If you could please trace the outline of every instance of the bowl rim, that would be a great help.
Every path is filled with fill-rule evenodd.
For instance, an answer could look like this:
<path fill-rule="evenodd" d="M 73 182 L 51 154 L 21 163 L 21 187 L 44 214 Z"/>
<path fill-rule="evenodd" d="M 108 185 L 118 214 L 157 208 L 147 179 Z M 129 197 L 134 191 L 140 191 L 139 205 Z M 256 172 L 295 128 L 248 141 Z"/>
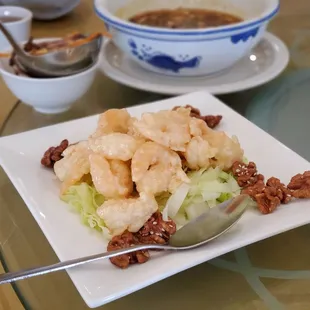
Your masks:
<path fill-rule="evenodd" d="M 71 80 L 78 77 L 85 75 L 97 69 L 100 61 L 100 56 L 99 54 L 98 60 L 91 66 L 87 69 L 79 73 L 72 75 L 63 77 L 47 78 L 37 78 L 25 76 L 16 75 L 16 74 L 10 72 L 3 68 L 2 61 L 5 59 L 0 59 L 0 73 L 1 75 L 16 79 L 17 80 L 29 82 L 33 81 L 39 83 L 49 83 L 52 81 L 64 81 Z M 45 41 L 51 41 L 61 39 L 60 37 L 42 37 L 44 38 L 40 38 L 34 39 L 34 42 L 38 42 L 39 43 Z M 27 42 L 28 41 L 24 41 L 20 43 L 23 44 Z M 10 48 L 9 52 L 13 51 Z"/>
<path fill-rule="evenodd" d="M 41 11 L 37 9 L 33 9 L 33 13 L 34 19 L 41 21 L 48 21 L 56 19 L 62 17 L 66 15 L 72 11 L 80 4 L 80 0 L 74 0 L 73 2 L 69 2 L 69 1 L 63 3 L 67 5 L 63 7 L 63 11 L 58 11 L 60 10 L 56 7 L 55 11 L 52 12 L 39 12 Z M 55 12 L 56 10 L 56 14 Z"/>
<path fill-rule="evenodd" d="M 273 0 L 271 4 L 269 9 L 266 9 L 263 15 L 259 17 L 245 20 L 245 21 L 236 24 L 223 26 L 206 28 L 202 29 L 174 29 L 172 32 L 170 29 L 155 27 L 148 26 L 144 26 L 137 24 L 132 23 L 116 16 L 111 13 L 106 9 L 102 0 L 94 0 L 94 9 L 97 16 L 109 25 L 129 31 L 133 31 L 153 35 L 158 35 L 185 36 L 210 35 L 221 34 L 234 31 L 239 31 L 248 28 L 258 26 L 264 22 L 266 22 L 273 18 L 278 12 L 280 7 L 280 0 Z"/>

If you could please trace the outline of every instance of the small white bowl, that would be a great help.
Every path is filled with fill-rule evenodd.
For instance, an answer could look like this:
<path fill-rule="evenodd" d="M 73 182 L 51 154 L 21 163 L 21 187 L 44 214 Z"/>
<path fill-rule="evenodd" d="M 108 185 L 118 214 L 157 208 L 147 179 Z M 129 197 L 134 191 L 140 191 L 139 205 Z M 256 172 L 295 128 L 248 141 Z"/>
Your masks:
<path fill-rule="evenodd" d="M 106 24 L 113 37 L 114 43 L 130 58 L 146 69 L 155 72 L 175 76 L 196 76 L 212 74 L 221 71 L 230 67 L 247 54 L 257 44 L 264 34 L 269 21 L 275 16 L 279 8 L 279 0 L 168 0 L 95 0 L 95 9 L 97 14 Z M 245 21 L 235 24 L 218 27 L 199 29 L 171 29 L 143 26 L 129 22 L 128 19 L 138 13 L 166 8 L 171 9 L 180 7 L 210 9 L 230 13 L 242 17 Z"/>
<path fill-rule="evenodd" d="M 21 6 L 33 12 L 34 19 L 39 20 L 53 20 L 61 17 L 66 15 L 76 8 L 79 4 L 81 0 L 55 0 L 51 1 L 45 0 L 0 0 L 3 5 Z"/>
<path fill-rule="evenodd" d="M 29 39 L 31 30 L 32 15 L 31 11 L 21 7 L 13 6 L 0 6 L 0 17 L 14 17 L 19 18 L 19 20 L 5 23 L 5 27 L 10 31 L 16 41 L 19 42 L 27 41 Z M 0 50 L 4 50 L 10 48 L 10 44 L 7 40 L 5 36 L 0 31 Z"/>
<path fill-rule="evenodd" d="M 24 103 L 31 106 L 38 112 L 46 114 L 55 114 L 63 112 L 71 108 L 75 101 L 76 101 L 87 92 L 94 80 L 98 65 L 96 64 L 81 73 L 66 77 L 54 78 L 34 78 L 15 74 L 13 69 L 9 64 L 9 59 L 2 58 L 0 61 L 0 73 L 5 83 L 12 93 Z M 47 38 L 43 39 L 35 40 L 35 42 L 50 41 L 58 38 Z"/>

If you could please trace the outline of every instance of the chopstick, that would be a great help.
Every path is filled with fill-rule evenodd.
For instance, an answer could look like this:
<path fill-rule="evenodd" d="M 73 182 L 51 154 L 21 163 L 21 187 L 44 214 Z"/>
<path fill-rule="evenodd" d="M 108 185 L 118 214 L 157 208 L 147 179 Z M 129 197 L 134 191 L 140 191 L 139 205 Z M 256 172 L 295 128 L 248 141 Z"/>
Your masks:
<path fill-rule="evenodd" d="M 0 58 L 10 58 L 11 57 L 11 53 L 0 53 Z"/>
<path fill-rule="evenodd" d="M 85 38 L 77 40 L 67 41 L 67 46 L 70 47 L 75 47 L 81 45 L 82 45 L 91 41 L 97 37 L 99 36 L 103 36 L 110 39 L 112 38 L 112 35 L 107 31 L 102 31 L 104 32 L 100 32 L 94 33 Z M 37 55 L 41 55 L 47 53 L 49 50 L 46 48 L 41 48 L 43 49 L 36 50 L 34 54 Z M 11 57 L 11 53 L 0 53 L 0 58 L 9 58 Z M 66 40 L 67 35 L 63 40 Z M 70 35 L 73 36 L 71 35 L 76 34 L 74 33 Z M 79 33 L 77 32 L 76 32 L 77 34 Z"/>

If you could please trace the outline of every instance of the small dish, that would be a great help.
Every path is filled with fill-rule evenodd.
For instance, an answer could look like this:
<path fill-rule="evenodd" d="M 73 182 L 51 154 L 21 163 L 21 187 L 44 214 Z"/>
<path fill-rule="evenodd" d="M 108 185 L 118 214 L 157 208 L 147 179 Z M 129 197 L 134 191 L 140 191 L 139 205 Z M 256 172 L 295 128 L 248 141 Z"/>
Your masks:
<path fill-rule="evenodd" d="M 98 116 L 84 118 L 6 137 L 0 138 L 0 163 L 3 168 L 18 191 L 61 261 L 103 252 L 108 244 L 101 234 L 82 225 L 79 214 L 72 212 L 66 203 L 59 199 L 59 185 L 53 177 L 53 172 L 40 167 L 40 160 L 45 150 L 52 145 L 56 145 L 65 138 L 71 141 L 79 141 L 85 139 L 95 130 Z M 135 265 L 125 270 L 121 270 L 115 267 L 108 261 L 102 261 L 77 268 L 67 271 L 78 290 L 89 307 L 97 307 L 129 294 L 184 270 L 226 253 L 310 222 L 310 206 L 308 200 L 298 200 L 289 204 L 279 207 L 273 214 L 263 215 L 256 210 L 249 210 L 232 230 L 214 242 L 191 251 L 170 253 L 152 253 L 152 258 L 147 264 Z M 129 108 L 128 112 L 133 116 L 138 117 L 145 112 L 154 112 L 179 106 L 184 106 L 190 103 L 200 110 L 202 114 L 224 115 L 218 130 L 224 130 L 230 135 L 237 135 L 248 159 L 253 160 L 257 165 L 260 172 L 267 178 L 274 176 L 280 178 L 283 183 L 287 184 L 293 175 L 310 169 L 310 163 L 231 109 L 217 99 L 206 92 L 200 92 Z"/>
<path fill-rule="evenodd" d="M 56 78 L 34 78 L 20 75 L 16 75 L 13 69 L 9 64 L 9 58 L 0 58 L 0 72 L 6 85 L 14 95 L 24 103 L 33 107 L 37 111 L 44 114 L 55 114 L 63 112 L 69 109 L 75 101 L 85 94 L 93 82 L 96 72 L 98 63 L 82 72 L 71 76 Z M 43 38 L 33 41 L 36 42 L 41 42 L 55 40 L 59 38 Z"/>
<path fill-rule="evenodd" d="M 112 35 L 115 44 L 123 53 L 145 69 L 165 75 L 176 76 L 200 76 L 219 72 L 230 67 L 247 54 L 258 43 L 265 33 L 269 21 L 277 14 L 279 7 L 279 0 L 258 0 L 254 1 L 240 0 L 236 1 L 232 0 L 195 0 L 172 0 L 168 1 L 156 0 L 102 0 L 95 0 L 95 9 L 98 16 L 104 21 Z M 152 27 L 133 23 L 128 20 L 137 14 L 149 11 L 180 8 L 180 6 L 184 8 L 192 8 L 202 10 L 210 10 L 232 14 L 241 18 L 242 22 L 215 27 L 186 29 L 178 28 L 168 28 Z"/>
<path fill-rule="evenodd" d="M 7 29 L 8 29 L 16 41 L 19 42 L 27 41 L 29 39 L 31 31 L 32 13 L 28 10 L 22 7 L 12 6 L 0 6 L 0 21 L 2 17 L 2 21 Z M 7 50 L 10 46 L 10 44 L 2 33 L 0 31 L 0 51 Z"/>
<path fill-rule="evenodd" d="M 64 16 L 69 13 L 77 7 L 81 0 L 55 0 L 51 1 L 41 0 L 1 0 L 2 4 L 8 5 L 21 6 L 33 12 L 34 19 L 39 20 L 53 20 Z"/>
<path fill-rule="evenodd" d="M 106 42 L 103 48 L 103 53 L 100 68 L 105 75 L 118 82 L 131 87 L 156 93 L 172 95 L 178 95 L 201 90 L 206 90 L 213 94 L 222 94 L 235 92 L 255 87 L 268 82 L 278 76 L 284 70 L 288 63 L 289 59 L 289 53 L 287 47 L 279 38 L 267 32 L 264 37 L 258 45 L 246 56 L 231 68 L 220 73 L 202 77 L 171 77 L 157 74 L 149 71 L 142 68 L 134 62 L 121 51 L 111 42 Z"/>

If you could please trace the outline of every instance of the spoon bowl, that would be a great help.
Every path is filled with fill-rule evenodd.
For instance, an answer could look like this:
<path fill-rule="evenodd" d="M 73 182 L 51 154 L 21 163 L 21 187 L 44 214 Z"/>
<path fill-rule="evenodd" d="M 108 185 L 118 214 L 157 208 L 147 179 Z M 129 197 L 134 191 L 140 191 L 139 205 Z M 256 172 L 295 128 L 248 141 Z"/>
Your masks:
<path fill-rule="evenodd" d="M 45 54 L 36 56 L 30 55 L 24 51 L 14 39 L 10 33 L 0 21 L 0 29 L 12 46 L 16 55 L 15 59 L 19 67 L 29 76 L 41 78 L 48 78 L 63 77 L 77 74 L 85 70 L 86 70 L 97 62 L 100 52 L 103 39 L 101 35 L 84 44 L 73 47 L 62 48 L 58 50 L 49 52 Z"/>
<path fill-rule="evenodd" d="M 8 283 L 24 279 L 70 268 L 107 258 L 111 258 L 121 255 L 130 253 L 141 250 L 168 250 L 172 251 L 187 250 L 196 248 L 213 240 L 226 232 L 237 223 L 244 213 L 249 205 L 253 203 L 251 199 L 248 195 L 240 195 L 218 205 L 191 221 L 180 229 L 171 237 L 168 245 L 150 244 L 139 245 L 114 251 L 102 253 L 58 263 L 48 266 L 33 268 L 17 272 L 4 273 L 0 275 L 0 284 Z"/>
<path fill-rule="evenodd" d="M 195 247 L 207 243 L 223 234 L 236 224 L 243 214 L 248 206 L 252 202 L 248 195 L 240 195 L 232 199 L 226 201 L 210 209 L 206 212 L 191 221 L 180 229 L 170 238 L 169 243 L 172 246 L 180 248 L 188 248 Z"/>

